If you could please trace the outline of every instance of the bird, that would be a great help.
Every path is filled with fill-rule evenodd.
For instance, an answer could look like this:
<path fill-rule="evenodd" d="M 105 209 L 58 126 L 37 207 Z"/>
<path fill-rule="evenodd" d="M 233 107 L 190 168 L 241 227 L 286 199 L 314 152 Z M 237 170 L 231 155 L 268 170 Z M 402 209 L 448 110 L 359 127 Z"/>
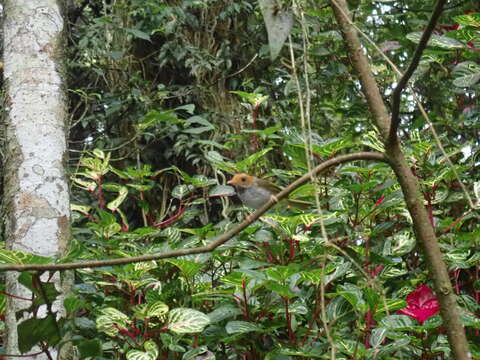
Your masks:
<path fill-rule="evenodd" d="M 262 179 L 243 173 L 235 174 L 232 179 L 226 183 L 235 187 L 237 195 L 245 206 L 255 209 L 259 209 L 262 206 L 282 190 L 280 187 L 266 180 Z M 307 202 L 298 200 L 286 199 L 289 206 L 301 209 L 305 209 L 312 205 Z"/>

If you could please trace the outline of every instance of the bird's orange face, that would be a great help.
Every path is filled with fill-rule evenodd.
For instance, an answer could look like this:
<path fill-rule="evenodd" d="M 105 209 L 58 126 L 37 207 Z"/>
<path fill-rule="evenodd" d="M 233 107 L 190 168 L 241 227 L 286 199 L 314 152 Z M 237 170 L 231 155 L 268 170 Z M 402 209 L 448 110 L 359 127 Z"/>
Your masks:
<path fill-rule="evenodd" d="M 228 184 L 236 186 L 241 186 L 248 187 L 254 185 L 255 179 L 254 177 L 243 173 L 238 173 L 240 174 L 237 174 L 230 180 L 226 183 Z"/>

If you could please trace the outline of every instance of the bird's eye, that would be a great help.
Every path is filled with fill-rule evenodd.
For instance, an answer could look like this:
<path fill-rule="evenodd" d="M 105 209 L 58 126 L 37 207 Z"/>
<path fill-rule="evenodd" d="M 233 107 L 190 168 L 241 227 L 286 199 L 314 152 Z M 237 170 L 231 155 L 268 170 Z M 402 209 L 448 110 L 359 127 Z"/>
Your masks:
<path fill-rule="evenodd" d="M 246 178 L 244 177 L 240 179 L 242 180 L 240 181 L 245 182 L 246 180 Z"/>

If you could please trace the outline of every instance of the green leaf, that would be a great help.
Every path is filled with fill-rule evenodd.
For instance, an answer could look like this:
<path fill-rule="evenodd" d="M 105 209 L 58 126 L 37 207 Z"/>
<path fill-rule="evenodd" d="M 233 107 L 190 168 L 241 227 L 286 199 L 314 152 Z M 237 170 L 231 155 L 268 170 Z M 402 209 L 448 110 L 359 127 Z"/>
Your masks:
<path fill-rule="evenodd" d="M 413 319 L 405 315 L 395 314 L 387 316 L 380 320 L 379 325 L 380 327 L 385 328 L 389 330 L 398 330 L 402 331 L 403 330 L 408 331 L 416 325 Z"/>
<path fill-rule="evenodd" d="M 213 150 L 212 151 L 208 151 L 205 155 L 206 160 L 207 160 L 213 165 L 219 169 L 226 171 L 230 173 L 234 173 L 238 171 L 237 170 L 236 166 L 232 163 L 225 161 L 224 157 L 218 152 Z"/>
<path fill-rule="evenodd" d="M 167 313 L 169 309 L 169 308 L 166 304 L 161 301 L 157 301 L 152 303 L 147 304 L 146 312 L 146 316 L 150 318 L 151 317 L 160 317 Z"/>
<path fill-rule="evenodd" d="M 77 297 L 69 297 L 64 300 L 64 306 L 67 313 L 72 313 L 82 308 L 88 308 L 89 306 L 82 300 Z"/>
<path fill-rule="evenodd" d="M 92 358 L 101 357 L 103 353 L 101 341 L 97 339 L 83 339 L 80 341 L 75 341 L 74 343 L 78 350 L 80 354 L 81 358 L 87 358 L 91 357 Z"/>
<path fill-rule="evenodd" d="M 178 334 L 191 333 L 197 333 L 202 331 L 206 326 L 210 324 L 210 320 L 208 316 L 203 313 L 193 309 L 185 308 L 177 308 L 170 311 L 168 315 L 168 323 L 167 327 L 172 331 Z"/>
<path fill-rule="evenodd" d="M 192 261 L 181 259 L 167 259 L 169 260 L 164 260 L 178 267 L 187 278 L 191 278 L 198 273 L 198 272 L 203 266 L 203 264 L 194 262 Z"/>
<path fill-rule="evenodd" d="M 206 346 L 202 346 L 195 348 L 187 352 L 183 355 L 182 360 L 215 360 L 215 356 L 211 351 L 210 352 Z"/>
<path fill-rule="evenodd" d="M 474 62 L 470 61 L 467 61 L 457 64 L 453 70 L 452 75 L 456 78 L 453 80 L 453 84 L 458 87 L 470 87 L 478 83 L 480 79 L 480 66 Z"/>
<path fill-rule="evenodd" d="M 234 317 L 241 314 L 241 312 L 238 308 L 231 305 L 223 305 L 206 315 L 210 318 L 211 323 L 217 323 L 228 318 Z"/>
<path fill-rule="evenodd" d="M 193 114 L 195 110 L 195 104 L 184 104 L 186 105 L 182 105 L 175 108 L 176 111 L 181 110 L 183 110 L 190 114 Z"/>
<path fill-rule="evenodd" d="M 53 346 L 59 343 L 61 339 L 56 321 L 52 315 L 49 315 L 44 318 L 34 318 L 28 319 L 19 324 L 17 329 L 18 333 L 18 343 L 20 352 L 24 354 L 32 349 L 32 347 L 36 345 L 40 342 L 46 342 L 49 346 Z"/>
<path fill-rule="evenodd" d="M 149 41 L 151 41 L 150 35 L 140 30 L 133 28 L 125 28 L 124 30 L 128 33 L 133 35 L 134 37 Z"/>
<path fill-rule="evenodd" d="M 138 350 L 131 350 L 127 352 L 126 356 L 127 360 L 156 360 L 158 357 L 159 352 L 158 347 L 154 341 L 152 340 L 148 340 L 144 343 L 143 347 L 144 345 L 145 352 Z"/>
<path fill-rule="evenodd" d="M 162 111 L 154 110 L 150 110 L 138 125 L 139 130 L 145 130 L 149 127 L 156 125 L 158 123 L 168 123 L 172 124 L 183 123 L 184 121 L 177 118 L 176 113 L 172 110 Z"/>
<path fill-rule="evenodd" d="M 379 306 L 377 309 L 377 313 L 379 313 L 383 312 L 387 310 L 390 312 L 398 310 L 403 308 L 407 306 L 407 302 L 405 300 L 399 299 L 387 299 L 384 301 L 379 301 Z"/>
<path fill-rule="evenodd" d="M 184 128 L 183 132 L 191 134 L 200 134 L 204 132 L 215 130 L 215 128 L 213 124 L 212 124 L 207 120 L 199 116 L 193 116 L 186 120 L 184 124 Z M 194 123 L 196 125 L 201 125 L 197 127 L 193 127 Z"/>
<path fill-rule="evenodd" d="M 108 191 L 117 191 L 118 192 L 118 196 L 112 201 L 107 204 L 107 208 L 115 212 L 118 208 L 123 202 L 127 196 L 128 194 L 128 188 L 125 186 L 118 186 L 113 190 L 113 188 L 109 189 Z"/>
<path fill-rule="evenodd" d="M 235 190 L 232 186 L 226 185 L 216 185 L 209 190 L 209 196 L 212 197 L 227 196 L 231 196 L 235 194 Z"/>
<path fill-rule="evenodd" d="M 228 322 L 225 328 L 228 334 L 241 334 L 250 332 L 261 331 L 261 329 L 257 324 L 249 322 L 243 321 L 231 321 L 229 322 Z"/>
<path fill-rule="evenodd" d="M 358 308 L 362 311 L 365 311 L 365 302 L 363 298 L 362 292 L 360 288 L 353 284 L 346 283 L 338 286 L 337 289 L 337 293 L 346 299 L 354 308 Z"/>
<path fill-rule="evenodd" d="M 387 329 L 383 328 L 376 328 L 371 332 L 370 341 L 370 345 L 375 349 L 379 348 L 382 344 L 386 337 L 387 331 Z"/>
<path fill-rule="evenodd" d="M 110 308 L 105 308 L 100 311 L 101 315 L 97 317 L 96 322 L 98 331 L 103 332 L 112 337 L 118 335 L 118 328 L 116 327 L 126 328 L 126 325 L 129 321 L 129 317 L 115 308 L 109 307 Z"/>
<path fill-rule="evenodd" d="M 183 199 L 193 191 L 193 186 L 191 185 L 181 184 L 174 187 L 171 194 L 174 198 L 182 200 Z"/>
<path fill-rule="evenodd" d="M 410 339 L 406 336 L 403 337 L 403 338 L 396 340 L 392 343 L 385 344 L 378 348 L 378 352 L 376 354 L 376 358 L 381 359 L 381 358 L 385 358 L 384 356 L 400 351 L 406 347 L 410 342 Z"/>
<path fill-rule="evenodd" d="M 458 23 L 462 25 L 469 26 L 480 27 L 480 13 L 476 11 L 476 13 L 454 16 L 453 19 Z"/>
<path fill-rule="evenodd" d="M 463 48 L 466 46 L 459 41 L 449 37 L 440 35 L 432 34 L 428 42 L 428 46 L 433 46 L 448 49 L 456 49 Z M 422 32 L 414 32 L 406 35 L 407 38 L 413 42 L 418 43 L 420 40 L 423 34 Z"/>
<path fill-rule="evenodd" d="M 350 304 L 342 297 L 335 297 L 335 298 L 331 300 L 328 304 L 326 308 L 326 312 L 329 320 L 331 321 L 335 321 L 352 313 L 352 308 Z"/>
<path fill-rule="evenodd" d="M 289 299 L 296 297 L 298 295 L 291 291 L 289 286 L 280 284 L 272 281 L 271 281 L 264 283 L 265 288 L 266 288 L 279 294 L 280 296 L 285 297 Z"/>
<path fill-rule="evenodd" d="M 266 273 L 269 278 L 280 282 L 285 281 L 292 275 L 300 272 L 300 266 L 297 264 L 293 264 L 286 266 L 282 266 L 278 265 L 267 269 Z"/>
<path fill-rule="evenodd" d="M 243 172 L 248 173 L 251 166 L 253 165 L 257 165 L 258 160 L 263 159 L 266 154 L 272 150 L 274 150 L 271 148 L 266 148 L 264 149 L 251 155 L 243 160 L 236 163 L 236 168 L 240 171 L 238 172 Z"/>

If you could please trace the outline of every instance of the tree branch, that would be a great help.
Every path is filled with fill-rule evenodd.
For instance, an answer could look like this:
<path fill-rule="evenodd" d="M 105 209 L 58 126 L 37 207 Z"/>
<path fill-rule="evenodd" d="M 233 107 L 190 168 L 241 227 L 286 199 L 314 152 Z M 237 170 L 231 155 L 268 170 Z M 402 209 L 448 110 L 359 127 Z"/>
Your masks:
<path fill-rule="evenodd" d="M 58 264 L 49 264 L 37 265 L 33 264 L 19 265 L 0 265 L 0 272 L 7 271 L 25 271 L 29 270 L 46 271 L 69 270 L 76 269 L 118 265 L 171 258 L 188 255 L 210 252 L 229 240 L 256 220 L 265 212 L 279 201 L 287 197 L 293 190 L 306 183 L 316 176 L 330 167 L 346 162 L 357 160 L 363 160 L 386 161 L 384 154 L 376 152 L 360 152 L 351 154 L 343 155 L 330 159 L 319 165 L 310 172 L 304 175 L 289 185 L 259 209 L 234 228 L 230 230 L 205 246 L 196 248 L 174 250 L 169 252 L 132 257 L 120 258 L 104 260 Z"/>
<path fill-rule="evenodd" d="M 429 39 L 443 10 L 443 7 L 447 0 L 438 0 L 430 19 L 430 20 L 421 37 L 411 61 L 407 69 L 399 81 L 392 95 L 392 105 L 390 127 L 388 142 L 392 142 L 397 141 L 397 132 L 400 121 L 399 110 L 400 112 L 401 95 L 411 77 L 418 66 L 422 55 L 427 45 Z"/>
<path fill-rule="evenodd" d="M 345 0 L 331 0 L 332 6 L 336 20 L 340 27 L 354 68 L 358 74 L 362 87 L 363 92 L 372 113 L 375 124 L 379 128 L 385 143 L 385 152 L 389 163 L 395 173 L 402 190 L 407 207 L 412 219 L 414 232 L 417 240 L 423 251 L 431 278 L 434 284 L 436 294 L 439 301 L 441 314 L 454 360 L 471 360 L 471 355 L 464 328 L 459 316 L 460 312 L 442 253 L 433 228 L 429 222 L 428 214 L 423 203 L 423 198 L 418 180 L 411 171 L 410 167 L 406 160 L 398 141 L 388 142 L 390 119 L 377 84 L 371 70 L 371 66 L 364 52 L 355 29 L 351 23 L 351 17 Z"/>

